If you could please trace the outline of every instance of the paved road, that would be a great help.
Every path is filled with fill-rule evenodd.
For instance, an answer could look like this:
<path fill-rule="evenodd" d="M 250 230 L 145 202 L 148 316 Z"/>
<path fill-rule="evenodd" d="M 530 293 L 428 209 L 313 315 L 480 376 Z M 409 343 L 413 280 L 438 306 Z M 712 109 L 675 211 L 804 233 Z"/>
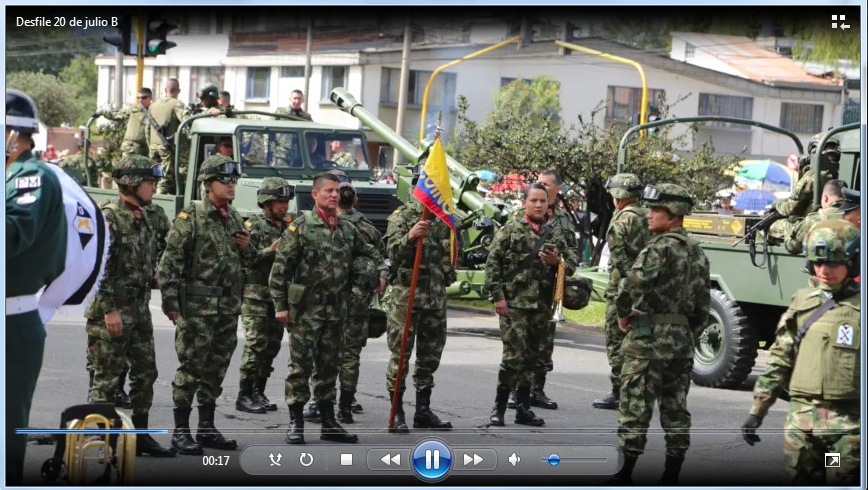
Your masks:
<path fill-rule="evenodd" d="M 591 409 L 591 400 L 608 391 L 608 367 L 601 335 L 593 329 L 564 325 L 558 329 L 554 361 L 556 370 L 550 374 L 546 392 L 562 406 L 556 411 L 535 409 L 546 421 L 545 428 L 529 428 L 511 423 L 512 411 L 507 411 L 508 425 L 502 428 L 487 428 L 487 418 L 493 404 L 495 383 L 501 349 L 496 318 L 486 313 L 450 310 L 448 338 L 432 399 L 432 408 L 443 418 L 451 420 L 456 430 L 436 433 L 412 430 L 408 435 L 387 434 L 388 403 L 384 375 L 389 353 L 384 337 L 370 341 L 362 354 L 362 370 L 357 398 L 365 410 L 349 428 L 360 435 L 359 451 L 373 445 L 388 448 L 408 448 L 430 435 L 439 437 L 451 444 L 479 448 L 495 446 L 518 448 L 522 445 L 616 445 L 617 412 Z M 692 445 L 682 472 L 682 483 L 721 485 L 726 483 L 758 485 L 779 483 L 783 475 L 782 428 L 787 404 L 778 403 L 766 418 L 762 443 L 752 448 L 743 443 L 738 431 L 751 403 L 750 385 L 763 367 L 763 355 L 747 385 L 738 390 L 720 390 L 692 386 L 688 401 L 693 418 Z M 84 367 L 86 338 L 81 317 L 76 313 L 59 315 L 49 324 L 45 358 L 31 416 L 32 428 L 57 428 L 62 408 L 84 402 L 87 384 Z M 218 485 L 263 483 L 271 485 L 365 483 L 374 485 L 418 483 L 409 473 L 379 472 L 372 476 L 355 476 L 351 481 L 336 479 L 337 469 L 325 477 L 304 478 L 304 472 L 257 477 L 246 475 L 239 463 L 240 451 L 207 451 L 208 455 L 229 455 L 228 466 L 204 466 L 202 456 L 187 456 L 170 459 L 137 458 L 136 484 L 178 484 Z M 282 445 L 289 417 L 282 397 L 288 352 L 286 341 L 275 363 L 275 375 L 270 379 L 265 393 L 279 405 L 279 410 L 262 416 L 235 411 L 242 335 L 239 328 L 239 343 L 224 384 L 224 392 L 218 404 L 217 427 L 238 441 L 241 448 L 254 444 Z M 172 429 L 171 380 L 178 363 L 174 351 L 174 327 L 159 310 L 158 294 L 152 301 L 159 372 L 150 427 Z M 545 481 L 539 476 L 522 478 L 517 472 L 507 479 L 493 480 L 492 472 L 478 471 L 460 481 L 453 475 L 447 483 L 488 484 L 592 484 L 602 482 L 601 477 L 578 476 L 579 469 L 558 478 L 554 471 Z M 653 420 L 647 450 L 636 468 L 637 482 L 654 483 L 662 471 L 664 440 L 658 420 Z M 40 484 L 39 467 L 53 452 L 54 445 L 28 445 L 26 482 Z M 319 450 L 318 425 L 307 424 L 308 449 Z M 300 448 L 282 446 L 290 460 Z M 324 443 L 333 453 L 349 446 Z M 169 435 L 156 435 L 162 444 L 169 444 Z"/>

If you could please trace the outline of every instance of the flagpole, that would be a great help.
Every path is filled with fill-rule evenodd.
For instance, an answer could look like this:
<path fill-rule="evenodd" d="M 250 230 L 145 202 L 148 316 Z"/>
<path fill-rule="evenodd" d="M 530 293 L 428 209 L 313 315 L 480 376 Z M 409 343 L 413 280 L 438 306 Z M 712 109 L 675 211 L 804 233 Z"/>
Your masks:
<path fill-rule="evenodd" d="M 402 380 L 403 382 L 404 361 L 407 354 L 407 346 L 409 338 L 409 332 L 412 320 L 412 315 L 418 279 L 418 274 L 423 253 L 424 237 L 418 237 L 416 240 L 416 249 L 412 274 L 407 303 L 407 309 L 402 337 L 398 363 L 398 368 L 395 381 L 389 418 L 389 431 L 393 430 L 398 401 L 401 396 Z M 429 211 L 428 207 L 423 206 L 421 221 L 425 221 L 428 219 Z"/>

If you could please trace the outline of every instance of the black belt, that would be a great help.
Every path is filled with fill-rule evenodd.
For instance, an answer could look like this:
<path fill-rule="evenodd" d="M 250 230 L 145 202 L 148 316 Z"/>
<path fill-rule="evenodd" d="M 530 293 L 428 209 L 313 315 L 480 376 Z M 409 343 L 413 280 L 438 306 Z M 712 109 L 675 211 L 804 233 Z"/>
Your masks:
<path fill-rule="evenodd" d="M 145 292 L 151 290 L 150 285 L 137 287 L 138 286 L 129 286 L 117 287 L 113 288 L 113 293 L 115 297 L 134 298 L 142 296 L 146 293 Z"/>
<path fill-rule="evenodd" d="M 245 283 L 252 284 L 256 284 L 267 285 L 269 281 L 269 274 L 253 273 L 246 273 L 244 277 Z"/>
<path fill-rule="evenodd" d="M 308 305 L 313 306 L 320 305 L 337 306 L 343 303 L 346 294 L 336 293 L 323 293 L 311 292 L 306 295 Z"/>
<path fill-rule="evenodd" d="M 236 295 L 239 290 L 232 286 L 227 286 L 223 287 L 217 286 L 189 285 L 186 288 L 186 293 L 190 295 L 197 296 L 224 297 L 230 297 Z"/>

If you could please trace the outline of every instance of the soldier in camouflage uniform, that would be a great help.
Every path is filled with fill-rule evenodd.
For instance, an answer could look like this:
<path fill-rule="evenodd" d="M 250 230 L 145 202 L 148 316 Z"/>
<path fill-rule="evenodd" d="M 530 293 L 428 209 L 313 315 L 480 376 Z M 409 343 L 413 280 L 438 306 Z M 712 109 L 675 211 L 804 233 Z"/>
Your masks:
<path fill-rule="evenodd" d="M 219 89 L 214 83 L 206 83 L 200 87 L 196 94 L 201 103 L 194 105 L 191 109 L 191 115 L 195 115 L 208 113 L 215 116 L 223 114 L 225 112 L 218 102 L 219 96 Z"/>
<path fill-rule="evenodd" d="M 237 342 L 236 332 L 241 305 L 243 280 L 242 263 L 244 256 L 254 253 L 249 245 L 250 238 L 239 213 L 229 204 L 235 197 L 235 184 L 241 173 L 241 165 L 222 155 L 215 155 L 203 160 L 198 177 L 206 191 L 206 198 L 200 201 L 191 201 L 179 213 L 167 236 L 167 246 L 159 265 L 158 275 L 162 296 L 162 310 L 176 326 L 175 345 L 179 363 L 173 382 L 173 392 L 175 427 L 172 444 L 181 454 L 203 454 L 203 446 L 219 449 L 234 449 L 238 446 L 234 440 L 227 440 L 214 426 L 216 401 L 222 392 L 222 383 Z M 191 435 L 189 422 L 194 396 L 199 400 L 199 424 L 195 442 Z"/>
<path fill-rule="evenodd" d="M 322 420 L 321 439 L 349 443 L 358 442 L 357 436 L 346 432 L 336 421 L 334 409 L 336 380 L 338 376 L 342 333 L 346 323 L 347 291 L 351 265 L 354 257 L 364 255 L 375 259 L 377 252 L 345 217 L 337 213 L 339 197 L 339 179 L 333 174 L 321 173 L 314 178 L 312 195 L 315 202 L 315 210 L 304 212 L 297 217 L 280 240 L 269 279 L 269 283 L 278 321 L 290 323 L 290 358 L 286 383 L 286 400 L 290 414 L 290 428 L 286 435 L 286 442 L 290 444 L 304 444 L 303 406 L 310 397 L 309 377 L 315 369 L 314 388 Z"/>
<path fill-rule="evenodd" d="M 355 169 L 357 165 L 355 158 L 348 152 L 346 150 L 342 141 L 338 140 L 334 140 L 330 142 L 331 160 L 332 162 L 341 167 L 346 167 Z"/>
<path fill-rule="evenodd" d="M 269 290 L 268 281 L 279 239 L 294 218 L 287 216 L 288 204 L 295 194 L 294 187 L 281 177 L 267 177 L 257 192 L 257 203 L 263 212 L 253 216 L 244 223 L 250 235 L 250 246 L 253 252 L 245 263 L 245 277 L 244 296 L 241 312 L 241 321 L 246 339 L 241 362 L 240 390 L 236 403 L 236 409 L 251 413 L 263 413 L 277 410 L 276 404 L 271 403 L 265 395 L 264 390 L 271 372 L 274 359 L 279 351 L 285 325 L 276 320 L 274 307 Z"/>
<path fill-rule="evenodd" d="M 162 180 L 158 189 L 160 193 L 169 194 L 174 194 L 178 191 L 175 180 L 175 144 L 174 137 L 178 128 L 182 122 L 190 116 L 189 109 L 177 98 L 180 91 L 178 79 L 171 78 L 167 80 L 165 90 L 166 96 L 150 105 L 148 110 L 153 122 L 145 118 L 145 123 L 148 127 L 147 134 L 149 153 L 149 158 L 162 164 L 166 176 Z M 186 180 L 186 162 L 179 162 L 179 178 L 181 183 Z M 169 142 L 169 146 L 163 143 L 164 139 Z"/>
<path fill-rule="evenodd" d="M 619 410 L 619 447 L 625 456 L 624 465 L 612 482 L 626 485 L 632 482 L 632 472 L 638 458 L 643 452 L 655 402 L 659 404 L 661 425 L 665 431 L 666 449 L 665 469 L 659 484 L 677 484 L 682 463 L 690 442 L 691 419 L 686 403 L 692 369 L 695 344 L 707 321 L 710 299 L 709 292 L 710 282 L 709 261 L 695 239 L 689 236 L 683 227 L 683 217 L 691 212 L 693 201 L 686 189 L 673 183 L 646 187 L 643 196 L 648 208 L 648 227 L 653 236 L 639 255 L 628 277 L 622 279 L 615 297 L 619 327 L 626 335 L 622 348 L 623 361 Z"/>
<path fill-rule="evenodd" d="M 490 248 L 485 268 L 486 289 L 491 292 L 491 299 L 500 318 L 501 337 L 503 344 L 503 354 L 497 381 L 495 406 L 490 416 L 491 426 L 503 426 L 509 393 L 513 388 L 516 392 L 516 423 L 533 426 L 542 426 L 545 422 L 530 410 L 530 393 L 532 373 L 544 348 L 541 344 L 549 339 L 547 330 L 552 313 L 556 275 L 561 259 L 565 261 L 566 275 L 572 275 L 579 261 L 574 248 L 569 247 L 563 229 L 551 227 L 546 221 L 548 206 L 548 192 L 541 184 L 531 184 L 523 193 L 524 214 L 521 220 L 511 220 L 497 232 Z"/>
<path fill-rule="evenodd" d="M 414 198 L 394 211 L 388 220 L 387 236 L 387 252 L 391 265 L 390 277 L 394 277 L 387 293 L 389 299 L 387 305 L 388 320 L 387 339 L 391 354 L 386 374 L 387 389 L 391 400 L 394 392 L 412 274 L 417 240 L 424 240 L 423 254 L 420 265 L 405 359 L 402 373 L 406 377 L 409 367 L 409 359 L 416 343 L 416 360 L 413 379 L 416 390 L 416 410 L 414 416 L 414 428 L 452 429 L 449 421 L 442 421 L 430 410 L 430 400 L 434 382 L 434 374 L 439 366 L 447 335 L 446 324 L 446 287 L 455 281 L 456 273 L 451 262 L 450 229 L 442 220 L 435 218 L 422 222 L 422 204 Z M 402 381 L 393 433 L 409 433 L 405 420 L 402 398 L 407 385 Z"/>
<path fill-rule="evenodd" d="M 774 343 L 769 352 L 768 369 L 756 381 L 750 414 L 742 429 L 744 439 L 751 446 L 760 440 L 756 432 L 768 410 L 787 388 L 790 396 L 790 407 L 785 424 L 784 449 L 788 484 L 817 486 L 830 485 L 839 487 L 856 486 L 860 483 L 861 449 L 860 396 L 863 390 L 861 382 L 861 327 L 860 284 L 852 279 L 859 274 L 860 244 L 859 229 L 844 220 L 827 220 L 817 224 L 807 233 L 806 256 L 818 279 L 817 287 L 801 289 L 794 294 L 788 309 L 780 319 Z M 840 454 L 838 467 L 827 467 L 825 452 Z"/>
<path fill-rule="evenodd" d="M 122 157 L 134 154 L 148 156 L 148 146 L 146 136 L 147 129 L 147 124 L 144 120 L 144 114 L 149 108 L 152 102 L 152 92 L 150 88 L 143 87 L 138 91 L 137 98 L 139 106 L 131 108 L 124 137 L 121 146 Z"/>
<path fill-rule="evenodd" d="M 594 408 L 617 410 L 619 406 L 620 392 L 620 377 L 623 361 L 621 346 L 625 335 L 618 327 L 618 315 L 614 299 L 619 287 L 620 279 L 627 277 L 640 252 L 645 246 L 649 238 L 647 219 L 647 210 L 639 205 L 638 200 L 642 195 L 644 187 L 636 174 L 622 173 L 614 176 L 607 181 L 606 186 L 612 196 L 616 211 L 612 217 L 607 231 L 606 240 L 610 251 L 608 268 L 610 272 L 609 283 L 605 293 L 606 301 L 605 324 L 607 358 L 611 367 L 610 379 L 613 391 L 605 397 L 593 400 Z"/>
<path fill-rule="evenodd" d="M 301 120 L 312 121 L 312 116 L 307 112 L 303 108 L 305 98 L 301 90 L 296 89 L 291 92 L 290 101 L 290 107 L 280 108 L 276 111 L 279 114 L 287 114 L 295 117 Z"/>
<path fill-rule="evenodd" d="M 113 403 L 118 389 L 118 380 L 126 365 L 130 365 L 132 422 L 136 428 L 147 428 L 149 411 L 153 400 L 153 387 L 158 375 L 154 351 L 153 328 L 149 305 L 158 232 L 147 219 L 143 208 L 149 204 L 156 191 L 156 183 L 163 175 L 159 165 L 142 155 L 131 155 L 124 158 L 112 173 L 120 192 L 119 197 L 100 206 L 110 230 L 111 253 L 96 297 L 86 312 L 89 358 L 92 362 L 93 376 L 92 400 L 96 403 Z M 146 454 L 157 457 L 174 456 L 175 450 L 162 448 L 150 435 L 140 434 L 136 440 L 136 455 Z"/>
<path fill-rule="evenodd" d="M 832 179 L 825 184 L 821 199 L 821 208 L 809 214 L 802 220 L 795 224 L 790 235 L 784 243 L 788 252 L 794 255 L 800 255 L 803 250 L 803 243 L 808 232 L 816 223 L 829 219 L 841 219 L 843 214 L 840 209 L 843 202 L 843 189 L 847 186 L 844 181 L 837 179 Z"/>
<path fill-rule="evenodd" d="M 773 204 L 773 208 L 785 219 L 779 219 L 770 225 L 769 232 L 770 243 L 781 243 L 790 237 L 797 222 L 802 218 L 807 215 L 813 202 L 814 182 L 818 170 L 808 166 L 797 182 L 791 195 L 785 199 L 778 199 Z M 840 156 L 839 140 L 835 137 L 831 137 L 827 142 L 820 155 L 820 170 L 821 188 L 830 180 L 837 179 Z M 816 152 L 822 134 L 818 134 L 812 137 L 808 150 L 809 155 Z"/>

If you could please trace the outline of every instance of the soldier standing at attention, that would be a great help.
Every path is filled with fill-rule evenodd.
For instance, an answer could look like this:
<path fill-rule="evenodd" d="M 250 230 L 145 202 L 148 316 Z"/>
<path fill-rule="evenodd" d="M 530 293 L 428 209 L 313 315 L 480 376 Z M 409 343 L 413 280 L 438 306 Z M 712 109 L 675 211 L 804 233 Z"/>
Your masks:
<path fill-rule="evenodd" d="M 42 365 L 46 332 L 38 310 L 38 292 L 64 272 L 66 259 L 67 225 L 60 184 L 55 174 L 33 156 L 31 150 L 32 134 L 39 132 L 36 105 L 30 97 L 20 91 L 7 89 L 5 97 L 6 175 L 6 296 L 5 300 L 6 360 L 6 483 L 10 485 L 21 484 L 28 435 L 15 433 L 16 429 L 28 427 L 32 399 Z M 9 368 L 14 366 L 14 376 Z"/>
<path fill-rule="evenodd" d="M 314 388 L 322 421 L 321 439 L 349 443 L 357 443 L 358 437 L 345 431 L 335 420 L 334 404 L 336 396 L 335 389 L 339 368 L 342 333 L 346 325 L 347 301 L 347 290 L 351 264 L 355 256 L 365 255 L 375 259 L 376 251 L 344 216 L 337 214 L 339 195 L 339 177 L 323 172 L 314 178 L 312 195 L 315 205 L 314 211 L 305 211 L 295 219 L 279 242 L 269 281 L 270 289 L 278 320 L 284 323 L 290 322 L 290 355 L 285 393 L 290 416 L 290 427 L 285 440 L 290 444 L 304 444 L 303 406 L 310 397 L 309 381 L 312 371 L 316 373 Z"/>
<path fill-rule="evenodd" d="M 609 262 L 610 280 L 605 294 L 606 298 L 605 328 L 607 357 L 611 368 L 610 379 L 613 391 L 605 397 L 593 401 L 594 408 L 617 410 L 619 406 L 620 392 L 620 375 L 623 362 L 621 347 L 625 334 L 619 329 L 617 309 L 614 300 L 621 278 L 627 277 L 640 252 L 645 246 L 649 237 L 647 219 L 647 210 L 638 204 L 644 187 L 638 177 L 633 174 L 623 173 L 614 176 L 606 182 L 606 187 L 612 196 L 616 211 L 611 219 L 607 233 L 606 240 L 610 250 Z"/>
<path fill-rule="evenodd" d="M 743 438 L 751 446 L 760 441 L 756 432 L 768 410 L 786 388 L 790 395 L 790 406 L 784 428 L 784 446 L 787 483 L 797 485 L 858 486 L 860 475 L 860 396 L 863 390 L 861 382 L 861 329 L 860 284 L 853 279 L 860 274 L 860 232 L 850 222 L 834 219 L 819 222 L 809 231 L 806 240 L 806 255 L 818 286 L 798 290 L 779 322 L 775 341 L 770 350 L 767 371 L 757 379 L 753 393 L 754 399 L 747 421 L 742 425 Z M 827 467 L 826 453 L 839 453 L 838 467 Z"/>
<path fill-rule="evenodd" d="M 189 109 L 177 98 L 180 91 L 179 81 L 175 78 L 171 78 L 166 81 L 165 92 L 166 96 L 152 104 L 147 111 L 151 118 L 144 117 L 145 124 L 149 125 L 148 138 L 149 158 L 161 164 L 164 170 L 165 176 L 160 183 L 158 191 L 164 194 L 175 194 L 177 190 L 175 180 L 175 144 L 174 137 L 181 122 L 190 116 Z M 186 180 L 186 167 L 179 167 L 179 178 L 182 183 Z"/>
<path fill-rule="evenodd" d="M 158 375 L 155 357 L 152 320 L 149 308 L 158 232 L 146 218 L 144 207 L 149 205 L 156 191 L 156 183 L 162 176 L 160 165 L 141 155 L 131 155 L 123 158 L 111 174 L 118 186 L 120 196 L 100 206 L 110 230 L 110 251 L 106 271 L 95 298 L 86 312 L 89 357 L 93 362 L 93 377 L 92 400 L 96 403 L 114 403 L 119 383 L 128 364 L 130 368 L 130 403 L 133 425 L 138 429 L 148 428 L 148 420 L 154 394 L 153 387 Z M 163 448 L 149 434 L 139 434 L 136 439 L 136 454 L 158 457 L 175 457 L 175 449 Z"/>
<path fill-rule="evenodd" d="M 190 202 L 179 213 L 167 236 L 167 246 L 158 268 L 158 276 L 162 294 L 162 310 L 176 326 L 176 351 L 179 363 L 173 382 L 173 393 L 175 428 L 171 444 L 182 454 L 203 454 L 203 446 L 218 449 L 236 449 L 236 440 L 227 440 L 214 426 L 216 401 L 222 392 L 222 383 L 237 342 L 236 332 L 241 306 L 243 278 L 242 257 L 249 252 L 250 235 L 245 231 L 241 215 L 229 204 L 235 197 L 235 184 L 241 173 L 240 165 L 224 155 L 214 155 L 204 160 L 199 171 L 198 181 L 204 184 L 207 194 L 204 200 Z M 194 396 L 198 399 L 199 423 L 195 442 L 191 435 L 189 422 Z"/>
<path fill-rule="evenodd" d="M 402 373 L 406 377 L 409 367 L 409 358 L 416 343 L 416 360 L 413 378 L 416 391 L 416 410 L 414 416 L 414 428 L 452 429 L 452 423 L 440 420 L 430 409 L 431 392 L 434 386 L 434 374 L 439 366 L 447 335 L 446 312 L 446 287 L 454 282 L 456 274 L 451 262 L 450 228 L 441 220 L 422 221 L 422 204 L 414 198 L 394 211 L 388 220 L 387 238 L 387 251 L 394 278 L 387 294 L 389 300 L 387 306 L 388 317 L 387 338 L 391 354 L 386 374 L 387 387 L 391 401 L 394 391 L 406 314 L 417 240 L 424 240 L 424 244 L 405 359 Z M 409 433 L 402 405 L 406 383 L 401 383 L 393 433 Z"/>
<path fill-rule="evenodd" d="M 498 231 L 491 246 L 485 268 L 486 289 L 491 292 L 491 299 L 499 316 L 503 353 L 497 383 L 495 406 L 490 416 L 490 425 L 503 427 L 509 392 L 516 389 L 516 423 L 533 426 L 542 426 L 545 422 L 530 410 L 530 396 L 531 376 L 542 348 L 539 344 L 548 341 L 548 325 L 553 312 L 553 303 L 556 273 L 562 257 L 566 264 L 566 275 L 572 275 L 579 259 L 570 250 L 561 228 L 554 228 L 547 224 L 548 196 L 546 188 L 539 184 L 531 184 L 523 193 L 524 214 L 522 220 L 511 220 Z"/>
<path fill-rule="evenodd" d="M 686 189 L 673 183 L 645 187 L 643 198 L 650 209 L 648 213 L 648 229 L 653 235 L 636 260 L 628 277 L 622 279 L 615 297 L 619 326 L 626 335 L 622 348 L 624 358 L 621 374 L 621 392 L 619 408 L 619 447 L 625 456 L 624 465 L 613 479 L 613 483 L 630 485 L 636 460 L 643 453 L 655 401 L 659 405 L 661 425 L 666 433 L 666 463 L 659 484 L 676 484 L 690 441 L 691 418 L 686 403 L 693 363 L 694 349 L 699 334 L 706 326 L 710 300 L 709 292 L 710 280 L 709 263 L 697 240 L 688 236 L 683 226 L 683 217 L 691 213 L 693 201 Z"/>
<path fill-rule="evenodd" d="M 279 352 L 284 330 L 284 324 L 276 320 L 268 282 L 279 240 L 293 218 L 287 215 L 288 204 L 295 194 L 295 188 L 281 177 L 269 177 L 264 179 L 257 193 L 257 204 L 263 210 L 246 221 L 245 226 L 250 234 L 250 247 L 252 251 L 245 263 L 244 296 L 241 312 L 241 321 L 246 339 L 241 362 L 240 390 L 236 403 L 236 410 L 252 413 L 263 413 L 277 410 L 277 406 L 265 396 L 264 390 L 271 373 L 274 359 Z"/>

